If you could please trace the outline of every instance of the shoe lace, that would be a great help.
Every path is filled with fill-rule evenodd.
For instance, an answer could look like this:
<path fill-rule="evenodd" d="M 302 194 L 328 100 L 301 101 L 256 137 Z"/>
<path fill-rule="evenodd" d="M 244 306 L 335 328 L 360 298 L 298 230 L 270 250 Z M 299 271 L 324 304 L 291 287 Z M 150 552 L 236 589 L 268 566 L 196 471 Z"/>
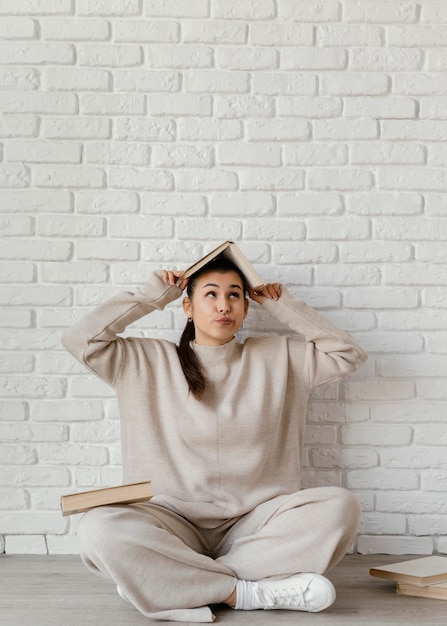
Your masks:
<path fill-rule="evenodd" d="M 303 588 L 302 586 L 297 585 L 294 589 L 288 588 L 282 588 L 281 586 L 269 588 L 264 587 L 259 583 L 254 591 L 259 601 L 265 605 L 265 608 L 271 609 L 278 608 L 287 608 L 291 609 L 306 606 L 304 595 L 309 585 Z"/>

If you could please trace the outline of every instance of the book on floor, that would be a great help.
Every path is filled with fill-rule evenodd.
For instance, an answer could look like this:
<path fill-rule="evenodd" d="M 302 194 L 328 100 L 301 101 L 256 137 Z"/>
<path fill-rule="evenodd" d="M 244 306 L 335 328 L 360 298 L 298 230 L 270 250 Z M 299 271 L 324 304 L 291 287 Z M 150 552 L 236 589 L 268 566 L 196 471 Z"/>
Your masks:
<path fill-rule="evenodd" d="M 428 557 L 419 558 L 371 568 L 369 572 L 372 576 L 395 581 L 398 583 L 404 583 L 419 587 L 436 584 L 436 583 L 447 582 L 447 557 L 433 555 Z"/>
<path fill-rule="evenodd" d="M 65 516 L 84 512 L 92 508 L 114 504 L 128 504 L 147 501 L 153 496 L 152 486 L 150 481 L 140 482 L 92 490 L 64 495 L 60 499 L 62 515 Z"/>
<path fill-rule="evenodd" d="M 422 597 L 436 599 L 447 600 L 447 581 L 442 583 L 434 584 L 423 586 L 418 586 L 405 583 L 398 583 L 396 587 L 397 594 L 408 596 Z"/>
<path fill-rule="evenodd" d="M 187 268 L 176 284 L 180 284 L 183 279 L 189 277 L 216 258 L 221 255 L 233 262 L 241 271 L 244 275 L 250 288 L 254 290 L 265 285 L 265 283 L 240 249 L 233 241 L 226 241 Z"/>

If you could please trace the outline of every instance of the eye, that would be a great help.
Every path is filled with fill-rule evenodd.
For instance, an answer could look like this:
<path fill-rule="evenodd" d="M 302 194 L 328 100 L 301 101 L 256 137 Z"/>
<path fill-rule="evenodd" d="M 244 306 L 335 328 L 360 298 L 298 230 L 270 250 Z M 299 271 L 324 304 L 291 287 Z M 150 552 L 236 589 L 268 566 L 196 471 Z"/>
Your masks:
<path fill-rule="evenodd" d="M 206 292 L 205 296 L 208 297 L 215 297 L 216 295 L 215 291 L 208 291 L 210 292 Z"/>
<path fill-rule="evenodd" d="M 230 295 L 230 297 L 235 298 L 240 298 L 240 296 L 239 292 L 232 292 Z"/>

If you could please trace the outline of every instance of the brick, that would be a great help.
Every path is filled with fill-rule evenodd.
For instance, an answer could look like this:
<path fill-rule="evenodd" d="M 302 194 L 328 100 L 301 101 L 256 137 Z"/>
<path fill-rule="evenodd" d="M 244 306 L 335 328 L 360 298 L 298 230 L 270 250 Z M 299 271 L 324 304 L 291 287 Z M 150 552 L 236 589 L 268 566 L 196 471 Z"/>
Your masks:
<path fill-rule="evenodd" d="M 87 167 L 80 168 L 76 167 L 50 167 L 46 165 L 39 165 L 34 167 L 34 179 L 36 187 L 53 188 L 101 188 L 105 186 L 105 171 L 99 168 Z"/>
<path fill-rule="evenodd" d="M 75 19 L 71 18 L 54 18 L 50 20 L 42 20 L 41 25 L 42 36 L 45 41 L 54 41 L 52 40 L 73 42 L 78 41 L 104 41 L 109 39 L 111 31 L 109 22 L 103 19 L 96 19 L 92 18 L 86 19 L 79 18 Z"/>
<path fill-rule="evenodd" d="M 263 193 L 247 193 L 242 194 L 238 193 L 232 194 L 215 194 L 210 200 L 210 215 L 213 217 L 238 217 L 242 216 L 264 217 L 273 215 L 275 211 L 274 201 L 273 196 Z"/>
<path fill-rule="evenodd" d="M 77 0 L 77 12 L 79 15 L 94 16 L 105 16 L 124 17 L 138 15 L 141 13 L 140 4 L 139 0 L 127 0 L 124 2 L 121 0 Z"/>
<path fill-rule="evenodd" d="M 137 242 L 117 241 L 107 240 L 109 241 L 97 240 L 91 240 L 84 238 L 76 242 L 75 249 L 75 254 L 77 259 L 84 260 L 128 261 L 133 259 L 135 261 L 139 259 L 139 245 Z"/>
<path fill-rule="evenodd" d="M 418 120 L 398 121 L 385 120 L 382 124 L 382 131 L 383 139 L 394 140 L 418 140 L 423 142 L 432 141 L 444 141 L 447 136 L 447 121 Z"/>
<path fill-rule="evenodd" d="M 419 445 L 424 445 L 445 446 L 447 442 L 447 437 L 442 423 L 438 424 L 425 424 L 422 426 L 415 425 L 415 443 Z M 439 420 L 442 422 L 443 418 L 441 414 L 440 407 L 434 406 L 438 410 L 430 415 L 432 415 L 432 421 Z M 437 473 L 432 476 L 433 483 L 436 483 Z M 440 477 L 445 482 L 445 476 L 443 473 Z"/>
<path fill-rule="evenodd" d="M 408 119 L 417 117 L 417 104 L 416 100 L 409 98 L 392 96 L 372 98 L 359 96 L 350 98 L 346 100 L 344 110 L 345 117 L 357 117 L 389 119 Z"/>
<path fill-rule="evenodd" d="M 217 162 L 224 165 L 261 166 L 272 167 L 281 165 L 281 147 L 269 144 L 264 144 L 259 143 L 255 144 L 240 144 L 236 146 L 229 144 L 223 144 L 217 148 Z"/>
<path fill-rule="evenodd" d="M 337 247 L 333 244 L 303 242 L 298 246 L 292 244 L 284 243 L 275 251 L 273 256 L 275 263 L 284 264 L 309 263 L 327 263 L 334 262 L 337 256 Z"/>
<path fill-rule="evenodd" d="M 376 239 L 382 240 L 413 241 L 411 240 L 422 241 L 445 241 L 447 234 L 447 225 L 443 219 L 427 219 L 424 217 L 413 217 L 409 220 L 402 217 L 391 217 L 384 219 L 379 219 L 375 220 L 375 233 Z"/>
<path fill-rule="evenodd" d="M 179 19 L 183 17 L 188 19 L 201 18 L 205 18 L 209 17 L 208 0 L 195 0 L 193 4 L 188 0 L 171 0 L 168 2 L 161 2 L 158 0 L 145 0 L 144 5 L 144 15 L 151 17 L 171 17 Z"/>
<path fill-rule="evenodd" d="M 274 103 L 272 98 L 261 96 L 251 96 L 217 96 L 215 99 L 215 113 L 217 117 L 224 118 L 244 118 L 251 117 L 260 118 L 271 117 L 274 112 Z"/>
<path fill-rule="evenodd" d="M 380 46 L 384 44 L 384 29 L 381 27 L 365 23 L 363 24 L 331 24 L 327 25 L 323 24 L 318 24 L 316 32 L 316 39 L 318 44 L 322 46 L 342 46 L 346 47 L 359 46 Z"/>
<path fill-rule="evenodd" d="M 430 538 L 399 537 L 394 536 L 388 537 L 374 537 L 360 536 L 357 541 L 357 551 L 361 554 L 374 554 L 415 555 L 431 555 L 433 552 L 433 540 Z"/>
<path fill-rule="evenodd" d="M 396 490 L 418 490 L 420 485 L 419 473 L 412 470 L 395 470 L 391 473 L 385 468 L 364 469 L 348 471 L 346 478 L 346 488 L 351 489 Z"/>
<path fill-rule="evenodd" d="M 148 105 L 150 115 L 186 116 L 210 116 L 212 113 L 212 101 L 210 96 L 197 96 L 189 94 L 173 94 L 171 95 L 152 95 L 148 96 Z"/>
<path fill-rule="evenodd" d="M 93 424 L 87 423 L 75 424 L 71 431 L 71 440 L 76 443 L 89 443 L 93 441 L 97 443 L 107 444 L 114 443 L 119 443 L 120 439 L 120 432 L 119 425 L 115 423 L 95 423 Z"/>
<path fill-rule="evenodd" d="M 375 422 L 396 423 L 404 423 L 411 424 L 424 422 L 424 430 L 429 427 L 425 422 L 440 422 L 443 418 L 443 407 L 441 403 L 426 401 L 419 401 L 409 403 L 401 402 L 396 405 L 395 403 L 383 403 L 372 407 L 372 418 Z M 418 397 L 422 398 L 426 397 L 425 394 L 418 394 Z M 415 431 L 418 432 L 418 426 Z M 433 427 L 438 428 L 435 424 Z"/>
<path fill-rule="evenodd" d="M 145 217 L 135 216 L 110 216 L 108 230 L 110 237 L 121 238 L 134 238 L 138 239 L 145 238 L 155 239 L 162 238 L 169 238 L 173 237 L 174 231 L 174 223 L 171 217 L 155 217 L 149 220 Z"/>
<path fill-rule="evenodd" d="M 74 46 L 68 44 L 58 43 L 29 43 L 25 42 L 17 43 L 0 43 L 0 63 L 10 65 L 16 64 L 21 65 L 31 64 L 32 65 L 44 65 L 48 64 L 55 65 L 73 65 L 75 61 Z"/>
<path fill-rule="evenodd" d="M 444 145 L 434 145 L 429 147 L 428 158 L 428 165 L 435 167 L 445 167 L 447 164 L 447 151 Z"/>
<path fill-rule="evenodd" d="M 312 466 L 319 468 L 339 468 L 343 469 L 356 468 L 368 468 L 378 466 L 378 455 L 376 451 L 371 448 L 356 449 L 344 448 L 332 448 L 316 448 L 311 451 Z"/>
<path fill-rule="evenodd" d="M 82 44 L 77 46 L 78 62 L 80 66 L 101 67 L 132 67 L 142 65 L 143 61 L 143 51 L 141 46 L 121 44 L 116 44 L 112 46 L 105 44 Z"/>
<path fill-rule="evenodd" d="M 425 376 L 446 376 L 447 368 L 447 357 L 438 355 L 435 360 L 432 355 L 407 355 L 404 360 L 401 356 L 394 357 L 390 356 L 382 359 L 377 369 L 380 376 L 387 376 L 396 375 L 397 368 L 401 377 L 418 377 L 423 371 Z"/>
<path fill-rule="evenodd" d="M 137 168 L 111 167 L 109 177 L 109 184 L 111 188 L 126 189 L 135 189 L 160 191 L 161 190 L 169 190 L 173 188 L 173 182 L 172 175 L 169 171 L 144 168 Z"/>
<path fill-rule="evenodd" d="M 439 95 L 443 96 L 447 95 L 447 80 L 445 76 L 436 72 L 428 73 L 419 72 L 416 76 L 414 73 L 404 74 L 397 74 L 394 81 L 396 94 L 402 95 L 431 96 Z M 421 122 L 422 127 L 425 122 Z M 429 126 L 426 122 L 425 125 Z"/>
<path fill-rule="evenodd" d="M 426 202 L 426 206 L 425 208 L 427 215 L 445 216 L 445 206 L 446 194 L 440 193 L 435 193 L 431 194 L 425 194 Z"/>
<path fill-rule="evenodd" d="M 444 72 L 447 68 L 447 54 L 446 50 L 442 49 L 436 49 L 430 51 L 427 56 L 426 69 L 430 72 Z"/>
<path fill-rule="evenodd" d="M 320 110 L 318 103 L 322 102 L 316 97 L 311 99 L 310 96 L 316 96 L 317 92 L 317 80 L 315 76 L 309 73 L 284 72 L 258 72 L 253 75 L 253 93 L 264 95 L 279 95 L 278 101 L 285 110 L 289 110 L 291 115 L 300 115 L 299 108 L 293 109 L 293 101 L 289 106 L 284 102 L 283 97 L 288 95 L 293 96 L 308 96 L 308 98 L 304 98 L 302 103 L 300 99 L 299 104 L 303 103 L 304 106 L 311 107 L 314 112 Z M 302 116 L 306 115 L 302 112 Z"/>
<path fill-rule="evenodd" d="M 420 107 L 420 111 L 419 115 L 420 119 L 438 119 L 443 120 L 447 119 L 447 96 L 442 96 L 434 97 L 428 96 L 424 96 L 419 98 Z"/>
<path fill-rule="evenodd" d="M 309 171 L 308 178 L 308 185 L 309 189 L 326 191 L 330 190 L 349 191 L 365 191 L 371 189 L 373 185 L 373 180 L 372 175 L 369 171 L 354 169 L 338 169 L 332 168 L 322 169 L 316 168 Z"/>
<path fill-rule="evenodd" d="M 11 535 L 6 537 L 5 542 L 5 553 L 12 555 L 22 554 L 45 555 L 48 553 L 45 537 L 37 534 L 33 535 L 27 535 Z"/>
<path fill-rule="evenodd" d="M 89 115 L 108 115 L 113 116 L 118 115 L 122 116 L 135 115 L 141 116 L 145 114 L 146 108 L 145 96 L 142 94 L 110 94 L 84 93 L 80 95 L 80 109 L 81 113 Z"/>
<path fill-rule="evenodd" d="M 5 164 L 4 166 L 0 165 L 0 187 L 11 188 L 21 188 L 29 186 L 30 178 L 29 169 L 21 165 L 17 165 Z"/>
<path fill-rule="evenodd" d="M 3 113 L 25 114 L 32 113 L 55 114 L 77 114 L 77 102 L 75 94 L 65 93 L 56 93 L 25 91 L 13 91 L 5 90 L 0 92 L 0 102 Z M 29 116 L 24 116 L 21 119 L 27 126 L 35 126 L 31 124 L 33 118 Z M 11 122 L 15 121 L 18 122 L 20 118 L 12 118 Z"/>
<path fill-rule="evenodd" d="M 406 535 L 407 523 L 406 516 L 398 514 L 376 513 L 363 513 L 359 534 L 362 535 L 384 535 L 388 534 L 399 535 Z"/>
<path fill-rule="evenodd" d="M 56 444 L 42 444 L 39 448 L 39 461 L 44 464 L 53 465 L 75 465 L 98 466 L 106 465 L 108 461 L 108 454 L 107 449 L 99 446 L 85 446 L 75 445 L 71 444 L 54 445 Z"/>
<path fill-rule="evenodd" d="M 179 91 L 180 87 L 180 76 L 178 72 L 174 71 L 148 70 L 149 69 L 142 70 L 134 69 L 118 70 L 113 71 L 114 85 L 115 92 L 140 92 L 144 93 L 175 92 Z"/>
<path fill-rule="evenodd" d="M 64 191 L 53 190 L 49 192 L 34 189 L 31 191 L 24 190 L 18 191 L 0 191 L 0 202 L 3 213 L 16 213 L 21 212 L 28 213 L 69 213 L 71 210 L 71 199 L 70 194 Z"/>
<path fill-rule="evenodd" d="M 50 402 L 45 400 L 34 402 L 32 410 L 32 417 L 33 421 L 42 422 L 62 422 L 67 423 L 88 422 L 100 420 L 104 417 L 104 410 L 103 403 L 99 400 L 71 400 L 66 398 L 62 400 L 54 400 Z M 51 428 L 55 427 L 52 424 Z"/>
<path fill-rule="evenodd" d="M 408 261 L 412 261 L 413 251 L 411 245 L 393 241 L 391 242 L 349 242 L 340 244 L 340 261 L 347 263 L 390 263 Z"/>
<path fill-rule="evenodd" d="M 13 67 L 0 67 L 0 89 L 17 90 L 21 89 L 26 90 L 35 90 L 39 88 L 40 82 L 40 73 L 37 69 L 29 68 L 22 68 L 15 66 Z"/>
<path fill-rule="evenodd" d="M 214 151 L 210 146 L 198 145 L 180 145 L 176 144 L 170 145 L 166 145 L 154 146 L 153 155 L 153 164 L 157 167 L 177 168 L 192 167 L 212 167 L 214 164 Z"/>
<path fill-rule="evenodd" d="M 69 376 L 77 374 L 83 374 L 84 371 L 80 363 L 76 361 L 65 351 L 61 351 L 60 336 L 61 333 L 58 333 L 56 342 L 52 349 L 52 350 L 41 351 L 36 353 L 36 357 L 37 361 L 36 368 L 39 373 L 44 374 L 65 375 Z"/>
<path fill-rule="evenodd" d="M 347 198 L 347 209 L 349 213 L 374 216 L 375 215 L 416 215 L 422 213 L 423 205 L 423 199 L 421 195 L 416 193 L 376 192 L 372 192 L 367 194 L 350 194 Z"/>
<path fill-rule="evenodd" d="M 235 173 L 214 168 L 209 170 L 204 169 L 176 170 L 175 175 L 175 189 L 182 192 L 187 191 L 222 191 L 235 190 L 237 187 L 237 178 Z"/>
<path fill-rule="evenodd" d="M 9 0 L 0 0 L 0 15 L 57 15 L 72 14 L 72 4 L 71 0 L 23 0 L 19 3 L 14 5 L 13 6 Z"/>
<path fill-rule="evenodd" d="M 438 469 L 445 470 L 447 466 L 445 454 L 445 450 L 441 447 L 437 448 L 433 446 L 423 447 L 418 446 L 406 449 L 401 447 L 397 448 L 384 448 L 381 452 L 381 466 L 392 468 L 408 468 L 431 469 Z"/>
<path fill-rule="evenodd" d="M 208 68 L 213 66 L 213 52 L 211 48 L 207 46 L 194 45 L 192 44 L 187 46 L 174 44 L 165 45 L 160 44 L 156 45 L 152 45 L 148 48 L 147 55 L 147 62 L 150 68 L 174 68 L 192 70 L 199 68 Z"/>
<path fill-rule="evenodd" d="M 88 139 L 106 139 L 110 138 L 111 128 L 109 120 L 99 118 L 89 117 L 87 118 L 46 118 L 43 122 L 43 137 L 51 139 L 73 139 L 77 140 Z"/>
<path fill-rule="evenodd" d="M 67 441 L 69 437 L 68 425 L 43 425 L 26 423 L 28 424 L 0 424 L 0 433 L 2 441 L 7 442 L 32 442 Z"/>
<path fill-rule="evenodd" d="M 38 118 L 34 116 L 18 115 L 16 116 L 3 116 L 0 120 L 0 137 L 8 138 L 23 137 L 33 137 L 37 135 L 38 129 Z"/>
<path fill-rule="evenodd" d="M 424 146 L 415 144 L 386 142 L 381 141 L 380 144 L 366 143 L 357 144 L 352 146 L 352 153 L 351 162 L 354 164 L 385 164 L 389 165 L 424 164 L 426 161 L 426 150 Z"/>
<path fill-rule="evenodd" d="M 37 457 L 36 450 L 29 446 L 17 445 L 9 445 L 3 444 L 0 453 L 0 465 L 32 465 L 37 463 Z"/>
<path fill-rule="evenodd" d="M 191 238 L 203 240 L 213 239 L 216 235 L 217 232 L 225 232 L 225 237 L 231 240 L 238 240 L 241 236 L 241 223 L 237 220 L 228 220 L 224 221 L 220 220 L 210 220 L 202 221 L 199 228 L 196 220 L 178 220 L 176 226 L 179 239 L 191 239 Z"/>
<path fill-rule="evenodd" d="M 395 511 L 401 513 L 418 513 L 416 514 L 424 513 L 428 514 L 437 513 L 447 513 L 447 504 L 443 498 L 433 498 L 433 494 L 429 493 L 411 493 L 411 497 L 406 492 L 382 493 L 377 494 L 377 510 L 391 512 Z"/>
<path fill-rule="evenodd" d="M 321 193 L 304 192 L 293 194 L 281 194 L 278 200 L 278 215 L 283 216 L 306 215 L 324 215 L 326 216 L 339 215 L 343 212 L 343 200 L 340 194 L 334 193 Z M 305 152 L 307 159 L 311 159 L 312 151 L 310 145 L 307 152 L 304 147 L 297 147 L 297 152 L 300 150 Z M 324 152 L 323 148 L 316 148 L 314 158 L 321 159 Z M 288 154 L 295 151 L 292 145 L 289 152 L 287 146 L 284 153 Z"/>
<path fill-rule="evenodd" d="M 377 380 L 366 381 L 356 380 L 351 380 L 342 384 L 342 396 L 344 400 L 354 401 L 367 400 L 406 400 L 413 397 L 415 392 L 413 383 L 407 381 L 391 380 L 382 380 Z"/>
<path fill-rule="evenodd" d="M 412 263 L 410 272 L 407 264 L 398 264 L 384 268 L 383 276 L 386 284 L 391 285 L 443 285 L 447 285 L 447 276 L 445 270 L 445 265 L 437 265 L 426 263 L 420 264 Z M 447 257 L 444 257 L 444 262 L 447 261 Z"/>
<path fill-rule="evenodd" d="M 241 190 L 264 190 L 268 191 L 275 190 L 295 190 L 304 188 L 304 172 L 300 169 L 293 169 L 282 167 L 273 168 L 253 167 L 247 170 L 240 170 L 238 175 L 240 183 Z"/>
<path fill-rule="evenodd" d="M 364 118 L 344 119 L 329 120 L 323 119 L 314 121 L 314 132 L 315 138 L 319 140 L 324 139 L 347 140 L 374 139 L 378 137 L 378 126 L 376 120 Z"/>
<path fill-rule="evenodd" d="M 19 401 L 10 401 L 4 400 L 0 405 L 0 420 L 17 421 L 23 421 L 27 419 L 28 415 L 28 407 L 27 403 Z"/>
<path fill-rule="evenodd" d="M 199 70 L 185 74 L 185 84 L 187 91 L 193 93 L 197 92 L 204 93 L 248 93 L 250 87 L 249 74 L 244 72 L 234 72 L 224 71 L 216 69 L 212 71 L 203 70 Z"/>
<path fill-rule="evenodd" d="M 413 436 L 413 429 L 408 426 L 395 426 L 370 425 L 362 424 L 360 425 L 352 424 L 341 426 L 341 444 L 348 445 L 397 446 L 412 444 Z M 391 480 L 389 475 L 387 479 Z"/>
<path fill-rule="evenodd" d="M 66 535 L 60 536 L 46 535 L 46 542 L 49 554 L 61 555 L 65 555 L 69 554 L 78 555 L 80 551 L 79 541 L 77 536 Z M 115 484 L 119 482 L 118 479 Z"/>
<path fill-rule="evenodd" d="M 263 20 L 275 17 L 275 4 L 273 0 L 247 0 L 243 4 L 236 0 L 216 0 L 212 6 L 212 17 L 222 19 L 232 19 Z"/>
<path fill-rule="evenodd" d="M 260 119 L 258 120 L 248 120 L 246 123 L 246 128 L 248 139 L 252 141 L 298 141 L 305 140 L 310 138 L 310 129 L 309 124 L 306 120 L 284 119 Z"/>
<path fill-rule="evenodd" d="M 36 533 L 36 535 L 43 534 L 50 532 L 57 534 L 62 534 L 66 531 L 68 523 L 61 515 L 60 511 L 48 513 L 39 513 L 26 511 L 19 514 L 11 512 L 6 512 L 2 514 L 2 519 L 0 531 L 9 534 L 27 534 Z M 6 549 L 9 547 L 6 542 Z"/>
<path fill-rule="evenodd" d="M 35 353 L 40 350 L 59 349 L 60 345 L 59 339 L 52 330 L 28 329 L 11 332 L 5 332 L 4 343 L 5 349 L 16 350 L 14 351 L 27 350 L 31 350 Z M 11 365 L 13 365 L 15 357 L 19 357 L 19 355 L 17 354 L 12 357 L 12 361 Z M 25 368 L 30 371 L 29 367 Z"/>
<path fill-rule="evenodd" d="M 71 68 L 69 72 L 64 68 L 48 68 L 46 72 L 46 78 L 45 85 L 48 90 L 53 91 L 109 91 L 111 84 L 111 76 L 109 71 L 100 69 L 82 68 Z"/>
<path fill-rule="evenodd" d="M 299 144 L 295 143 L 290 145 L 286 145 L 284 149 L 284 165 L 345 165 L 348 161 L 348 150 L 347 146 L 338 144 Z"/>
<path fill-rule="evenodd" d="M 426 310 L 422 312 L 417 311 L 405 312 L 389 312 L 379 315 L 379 326 L 385 329 L 392 330 L 414 330 L 418 331 L 427 330 L 440 330 L 445 329 L 445 312 L 441 310 L 440 311 Z"/>
<path fill-rule="evenodd" d="M 0 234 L 4 237 L 10 237 L 25 236 L 34 234 L 34 221 L 29 217 L 20 215 L 18 216 L 5 215 L 4 217 L 0 217 Z"/>
<path fill-rule="evenodd" d="M 430 48 L 438 46 L 445 46 L 447 41 L 447 33 L 444 25 L 440 25 L 409 24 L 402 26 L 392 25 L 388 26 L 387 31 L 388 45 L 400 47 L 425 47 Z"/>
<path fill-rule="evenodd" d="M 175 137 L 175 126 L 171 120 L 155 119 L 143 119 L 121 118 L 117 120 L 115 132 L 116 139 L 130 141 L 169 141 L 174 141 Z"/>
<path fill-rule="evenodd" d="M 184 241 L 171 241 L 167 240 L 159 243 L 155 241 L 146 246 L 143 256 L 143 260 L 150 262 L 156 262 L 158 266 L 163 266 L 164 264 L 179 263 L 191 264 L 191 259 L 196 258 L 201 258 L 205 253 L 201 245 Z"/>
<path fill-rule="evenodd" d="M 0 493 L 0 510 L 23 510 L 29 508 L 29 500 L 27 492 L 25 490 L 11 489 L 2 489 Z"/>
<path fill-rule="evenodd" d="M 417 288 L 409 288 L 374 287 L 352 290 L 345 291 L 345 302 L 346 306 L 354 308 L 411 308 L 417 307 L 419 299 Z"/>
<path fill-rule="evenodd" d="M 117 142 L 107 141 L 109 142 L 92 142 L 85 146 L 85 162 L 97 164 L 147 166 L 150 162 L 150 147 L 143 143 Z"/>
<path fill-rule="evenodd" d="M 5 398 L 11 398 L 15 397 L 26 398 L 40 398 L 44 397 L 56 399 L 62 397 L 65 392 L 65 382 L 63 379 L 32 376 L 0 376 L 0 397 Z"/>
<path fill-rule="evenodd" d="M 177 22 L 169 20 L 136 20 L 128 19 L 114 22 L 113 26 L 114 40 L 118 42 L 140 43 L 170 43 L 179 42 L 180 38 L 180 27 Z"/>
<path fill-rule="evenodd" d="M 339 48 L 322 48 L 297 46 L 292 48 L 286 48 L 281 51 L 281 68 L 287 70 L 341 70 L 346 67 L 348 58 L 346 50 Z"/>
<path fill-rule="evenodd" d="M 326 286 L 337 285 L 343 286 L 366 285 L 378 285 L 381 281 L 381 274 L 379 268 L 371 266 L 366 266 L 338 265 L 334 267 L 321 266 L 315 269 L 315 276 L 318 285 Z"/>
<path fill-rule="evenodd" d="M 300 97 L 296 96 L 282 97 L 280 96 L 277 101 L 278 107 L 278 113 L 282 116 L 286 116 L 320 118 L 331 118 L 340 116 L 342 112 L 342 100 L 338 98 Z"/>
<path fill-rule="evenodd" d="M 385 74 L 359 73 L 346 71 L 342 73 L 333 72 L 333 73 L 321 76 L 320 94 L 324 96 L 382 96 L 387 94 L 389 90 L 389 77 Z"/>
<path fill-rule="evenodd" d="M 29 354 L 14 354 L 6 352 L 0 354 L 0 372 L 5 374 L 26 373 L 34 371 L 34 357 Z M 20 338 L 20 333 L 12 333 L 4 332 L 4 346 L 1 347 L 5 350 L 13 350 L 12 345 L 14 345 L 14 341 L 17 334 Z M 19 343 L 19 349 L 28 348 L 20 344 Z"/>
<path fill-rule="evenodd" d="M 310 0 L 303 0 L 297 4 L 294 0 L 282 0 L 279 7 L 279 16 L 287 20 L 291 20 L 299 22 L 336 22 L 340 20 L 341 14 L 341 5 L 337 2 L 321 2 L 316 4 Z"/>
<path fill-rule="evenodd" d="M 243 56 L 239 47 L 233 47 L 227 46 L 224 48 L 217 49 L 215 55 L 215 63 L 217 68 L 222 68 L 228 70 L 244 70 L 253 71 L 273 69 L 279 67 L 279 55 L 277 51 L 271 48 L 255 47 L 245 48 Z"/>
<path fill-rule="evenodd" d="M 397 22 L 412 23 L 418 20 L 417 5 L 415 2 L 401 2 L 397 5 L 384 0 L 376 0 L 372 3 L 366 3 L 362 0 L 346 0 L 344 8 L 344 19 L 348 22 L 367 22 L 390 23 Z"/>
<path fill-rule="evenodd" d="M 151 215 L 176 215 L 180 216 L 187 215 L 196 216 L 205 215 L 207 208 L 207 201 L 205 197 L 197 196 L 186 196 L 178 194 L 164 194 L 142 193 L 142 214 Z"/>
<path fill-rule="evenodd" d="M 0 476 L 0 484 L 3 486 L 18 488 L 16 487 L 39 487 L 46 486 L 65 487 L 70 484 L 70 474 L 67 468 L 47 467 L 36 465 L 34 466 L 18 466 L 2 468 Z"/>
<path fill-rule="evenodd" d="M 82 145 L 72 142 L 61 142 L 43 141 L 35 139 L 33 140 L 19 140 L 6 144 L 5 149 L 5 160 L 13 162 L 17 161 L 21 162 L 25 161 L 29 163 L 81 163 Z"/>
<path fill-rule="evenodd" d="M 188 141 L 233 141 L 241 138 L 243 134 L 242 123 L 236 120 L 220 120 L 213 118 L 206 119 L 194 118 L 189 119 L 180 119 L 177 124 L 178 139 Z"/>
<path fill-rule="evenodd" d="M 336 443 L 337 439 L 337 429 L 333 426 L 325 425 L 321 425 L 317 426 L 307 425 L 306 430 L 304 441 L 304 445 L 310 446 L 313 445 L 328 445 Z"/>
<path fill-rule="evenodd" d="M 0 283 L 31 283 L 36 281 L 36 268 L 32 263 L 22 262 L 13 263 L 9 262 L 4 264 L 0 264 Z"/>
<path fill-rule="evenodd" d="M 247 32 L 248 28 L 246 24 L 230 21 L 213 19 L 212 21 L 195 21 L 189 20 L 182 25 L 182 29 L 183 41 L 187 43 L 240 44 L 245 43 L 247 38 Z"/>
<path fill-rule="evenodd" d="M 247 222 L 244 228 L 244 235 L 250 239 L 272 240 L 279 240 L 284 241 L 291 240 L 295 241 L 304 239 L 305 235 L 305 228 L 304 224 L 293 220 L 276 220 L 258 218 L 258 219 Z"/>
<path fill-rule="evenodd" d="M 60 241 L 49 242 L 44 240 L 40 240 L 24 239 L 25 240 L 4 241 L 0 249 L 0 258 L 7 259 L 32 259 L 33 261 L 44 260 L 49 260 L 60 261 L 67 260 L 71 257 L 72 249 L 72 245 L 70 242 Z M 21 304 L 25 304 L 26 300 L 22 300 L 21 296 L 19 299 Z M 34 301 L 35 304 L 39 301 Z"/>
<path fill-rule="evenodd" d="M 355 239 L 367 239 L 370 235 L 370 224 L 369 220 L 362 218 L 338 218 L 334 217 L 328 220 L 321 218 L 310 219 L 308 222 L 308 239 L 340 239 L 344 240 Z"/>
<path fill-rule="evenodd" d="M 61 218 L 57 216 L 41 216 L 37 221 L 37 234 L 50 237 L 100 237 L 105 235 L 105 219 L 100 217 L 64 216 Z"/>
<path fill-rule="evenodd" d="M 10 18 L 6 17 L 1 20 L 0 25 L 0 39 L 4 40 L 23 39 L 21 40 L 34 39 L 37 37 L 37 21 L 27 17 Z"/>
<path fill-rule="evenodd" d="M 429 2 L 422 4 L 421 9 L 421 21 L 429 23 L 447 23 L 447 8 L 444 2 L 439 0 L 437 1 Z"/>
<path fill-rule="evenodd" d="M 259 22 L 250 23 L 249 42 L 254 45 L 271 46 L 311 46 L 314 42 L 314 34 L 312 25 L 287 22 L 278 23 L 274 22 L 259 23 Z"/>
<path fill-rule="evenodd" d="M 408 520 L 408 530 L 410 534 L 418 536 L 427 536 L 442 535 L 445 531 L 445 526 L 446 518 L 442 515 L 429 515 L 431 516 L 412 514 Z"/>
<path fill-rule="evenodd" d="M 445 263 L 447 258 L 447 243 L 432 243 L 426 244 L 420 243 L 415 246 L 415 260 L 417 261 L 437 263 Z"/>

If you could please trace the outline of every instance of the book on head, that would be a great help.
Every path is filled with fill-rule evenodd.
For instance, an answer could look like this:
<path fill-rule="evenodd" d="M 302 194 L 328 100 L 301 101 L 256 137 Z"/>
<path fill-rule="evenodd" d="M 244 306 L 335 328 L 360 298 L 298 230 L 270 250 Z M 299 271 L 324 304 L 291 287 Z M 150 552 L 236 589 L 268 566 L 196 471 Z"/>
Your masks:
<path fill-rule="evenodd" d="M 221 255 L 227 258 L 235 264 L 241 271 L 244 275 L 250 288 L 254 290 L 265 285 L 265 283 L 240 249 L 233 241 L 226 241 L 186 269 L 182 276 L 178 279 L 177 284 L 180 284 L 183 279 L 188 278 L 200 269 Z"/>
<path fill-rule="evenodd" d="M 147 501 L 153 496 L 152 486 L 150 481 L 140 482 L 93 490 L 64 495 L 60 499 L 62 514 L 64 516 L 80 513 L 96 507 L 117 504 L 128 504 Z"/>
<path fill-rule="evenodd" d="M 372 576 L 395 581 L 399 583 L 405 583 L 419 587 L 443 582 L 447 582 L 447 557 L 433 555 L 428 557 L 419 558 L 371 568 L 369 572 Z"/>

